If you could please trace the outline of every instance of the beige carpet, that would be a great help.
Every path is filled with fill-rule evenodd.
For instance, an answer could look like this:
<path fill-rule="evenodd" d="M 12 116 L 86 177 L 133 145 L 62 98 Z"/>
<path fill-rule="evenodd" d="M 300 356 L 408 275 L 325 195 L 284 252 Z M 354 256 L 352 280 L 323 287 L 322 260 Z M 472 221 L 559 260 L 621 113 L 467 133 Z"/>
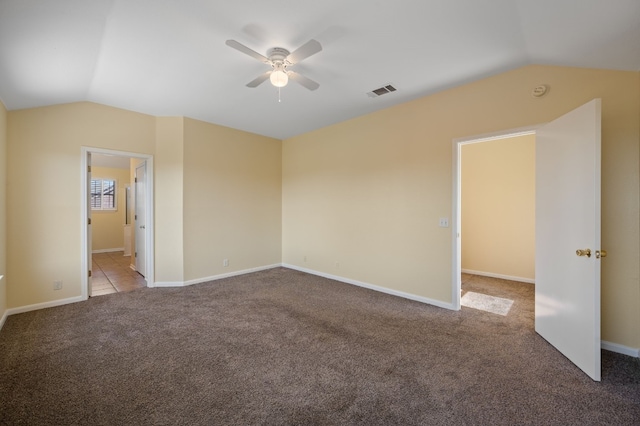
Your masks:
<path fill-rule="evenodd" d="M 637 360 L 604 351 L 602 381 L 596 384 L 533 331 L 533 285 L 464 276 L 463 290 L 514 300 L 506 317 L 468 308 L 455 312 L 282 268 L 183 288 L 145 289 L 97 297 L 85 302 L 11 316 L 0 333 L 0 425 L 608 425 L 638 425 L 640 414 L 640 366 Z"/>

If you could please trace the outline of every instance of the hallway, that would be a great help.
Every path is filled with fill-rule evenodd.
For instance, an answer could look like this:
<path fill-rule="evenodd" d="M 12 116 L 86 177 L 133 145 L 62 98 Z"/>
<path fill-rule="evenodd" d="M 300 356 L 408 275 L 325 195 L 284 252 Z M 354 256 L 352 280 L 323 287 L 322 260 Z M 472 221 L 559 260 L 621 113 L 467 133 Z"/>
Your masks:
<path fill-rule="evenodd" d="M 131 256 L 124 256 L 122 251 L 117 252 L 98 253 L 92 254 L 92 296 L 98 296 L 120 292 L 125 292 L 145 287 L 147 282 L 139 273 L 130 268 Z"/>

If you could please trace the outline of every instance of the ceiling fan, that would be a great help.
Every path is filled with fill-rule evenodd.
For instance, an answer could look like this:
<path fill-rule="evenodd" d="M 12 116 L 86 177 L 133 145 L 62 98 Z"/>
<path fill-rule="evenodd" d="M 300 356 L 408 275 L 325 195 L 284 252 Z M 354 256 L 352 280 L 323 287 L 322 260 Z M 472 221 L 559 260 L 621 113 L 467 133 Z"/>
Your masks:
<path fill-rule="evenodd" d="M 323 46 L 317 41 L 312 39 L 291 53 L 286 49 L 278 47 L 270 49 L 267 53 L 268 56 L 264 56 L 234 40 L 227 40 L 226 45 L 246 54 L 272 67 L 271 70 L 259 76 L 247 84 L 246 87 L 255 88 L 268 79 L 269 79 L 274 86 L 279 88 L 287 85 L 289 79 L 293 80 L 309 90 L 315 90 L 319 87 L 318 83 L 300 74 L 290 70 L 289 68 L 303 60 L 321 51 Z"/>

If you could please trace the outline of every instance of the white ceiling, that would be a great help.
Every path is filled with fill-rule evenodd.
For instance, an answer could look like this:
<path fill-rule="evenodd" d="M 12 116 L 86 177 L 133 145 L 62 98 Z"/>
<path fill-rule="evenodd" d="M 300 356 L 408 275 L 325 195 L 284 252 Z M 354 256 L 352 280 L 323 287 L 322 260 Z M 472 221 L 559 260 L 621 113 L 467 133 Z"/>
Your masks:
<path fill-rule="evenodd" d="M 159 116 L 184 116 L 282 139 L 527 64 L 544 64 L 640 71 L 640 0 L 301 0 L 241 0 L 235 1 L 183 0 L 0 0 L 0 98 L 9 110 L 80 101 L 90 101 Z M 294 66 L 294 70 L 320 83 L 320 88 L 312 92 L 293 82 L 281 90 L 282 102 L 278 103 L 277 90 L 267 82 L 254 89 L 244 86 L 269 67 L 225 45 L 226 39 L 234 39 L 265 55 L 269 47 L 282 47 L 292 51 L 313 37 L 323 45 L 323 51 Z M 398 91 L 372 100 L 365 93 L 392 82 Z"/>

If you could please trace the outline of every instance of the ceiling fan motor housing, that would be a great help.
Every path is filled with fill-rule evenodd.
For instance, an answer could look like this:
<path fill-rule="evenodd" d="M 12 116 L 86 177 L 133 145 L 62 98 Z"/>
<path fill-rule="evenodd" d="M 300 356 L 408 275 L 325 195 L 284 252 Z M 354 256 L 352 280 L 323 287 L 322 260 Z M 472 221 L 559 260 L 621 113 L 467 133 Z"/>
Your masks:
<path fill-rule="evenodd" d="M 290 52 L 286 49 L 277 47 L 271 49 L 267 52 L 269 60 L 270 60 L 275 63 L 281 63 L 285 64 L 285 59 L 289 56 Z"/>

